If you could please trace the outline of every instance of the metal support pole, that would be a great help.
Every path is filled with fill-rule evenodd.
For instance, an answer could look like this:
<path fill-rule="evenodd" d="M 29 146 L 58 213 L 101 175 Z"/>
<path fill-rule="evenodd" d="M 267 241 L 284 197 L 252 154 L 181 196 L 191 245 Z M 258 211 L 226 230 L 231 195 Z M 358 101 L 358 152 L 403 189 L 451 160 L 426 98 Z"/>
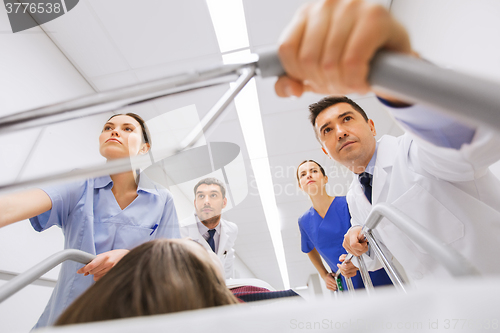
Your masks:
<path fill-rule="evenodd" d="M 205 132 L 206 135 L 208 130 L 214 123 L 223 114 L 227 107 L 229 105 L 255 74 L 256 66 L 254 65 L 250 65 L 241 69 L 239 78 L 234 84 L 217 102 L 200 122 L 185 138 L 180 144 L 177 151 L 181 151 L 192 147 Z"/>
<path fill-rule="evenodd" d="M 355 293 L 355 289 L 353 285 L 352 279 L 350 278 L 345 278 L 347 287 L 350 293 Z"/>
<path fill-rule="evenodd" d="M 368 272 L 366 265 L 362 256 L 359 257 L 358 258 L 357 256 L 360 267 L 359 267 L 362 280 L 366 290 L 369 295 L 372 293 L 374 289 L 371 278 Z"/>
<path fill-rule="evenodd" d="M 97 114 L 113 111 L 132 104 L 191 90 L 234 81 L 237 77 L 237 73 L 244 65 L 239 64 L 235 65 L 224 65 L 165 78 L 153 81 L 102 92 L 51 105 L 14 114 L 0 117 L 0 133 L 4 133 L 48 125 L 60 122 Z"/>
<path fill-rule="evenodd" d="M 371 231 L 365 231 L 365 236 L 370 244 L 371 249 L 374 251 L 378 259 L 382 264 L 385 270 L 395 287 L 400 291 L 407 293 L 406 287 L 405 286 L 405 282 L 398 270 L 394 267 L 391 260 L 389 260 L 374 237 Z"/>
<path fill-rule="evenodd" d="M 366 265 L 362 256 L 358 257 L 357 257 L 360 264 L 359 270 L 360 270 L 361 277 L 366 290 L 367 290 L 367 294 L 370 294 L 374 289 L 372 281 L 368 271 Z M 348 254 L 345 259 L 344 262 L 350 262 L 354 256 L 352 254 Z M 349 283 L 352 287 L 352 291 L 354 291 L 354 288 L 352 284 L 351 278 L 347 278 L 346 279 L 346 280 L 350 281 L 345 283 L 348 284 L 348 290 L 351 291 L 351 288 L 349 288 Z M 335 277 L 336 279 L 340 274 L 340 270 L 337 270 Z"/>

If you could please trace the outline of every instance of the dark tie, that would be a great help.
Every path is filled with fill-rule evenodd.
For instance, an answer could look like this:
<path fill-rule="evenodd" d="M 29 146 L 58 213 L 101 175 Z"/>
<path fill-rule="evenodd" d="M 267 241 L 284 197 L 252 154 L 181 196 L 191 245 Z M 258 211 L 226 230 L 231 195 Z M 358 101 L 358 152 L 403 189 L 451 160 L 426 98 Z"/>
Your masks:
<path fill-rule="evenodd" d="M 207 240 L 207 241 L 214 253 L 215 253 L 215 246 L 214 235 L 216 231 L 215 229 L 210 229 L 209 231 L 208 229 L 209 237 Z"/>
<path fill-rule="evenodd" d="M 363 187 L 364 193 L 369 202 L 372 203 L 372 188 L 371 181 L 373 177 L 370 173 L 366 172 L 364 172 L 359 175 L 359 180 Z"/>

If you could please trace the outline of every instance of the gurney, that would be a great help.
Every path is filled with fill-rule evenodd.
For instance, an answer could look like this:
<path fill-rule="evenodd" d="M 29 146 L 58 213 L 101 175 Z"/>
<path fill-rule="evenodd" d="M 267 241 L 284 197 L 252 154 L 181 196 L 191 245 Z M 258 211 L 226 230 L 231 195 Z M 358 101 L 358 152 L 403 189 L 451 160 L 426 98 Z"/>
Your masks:
<path fill-rule="evenodd" d="M 230 102 L 254 75 L 275 76 L 284 74 L 275 52 L 261 54 L 258 61 L 235 65 L 220 66 L 120 90 L 106 92 L 59 104 L 0 118 L 0 134 L 108 111 L 134 103 L 138 103 L 169 94 L 195 89 L 236 79 L 236 84 L 216 104 L 197 128 L 190 133 L 176 150 L 162 152 L 165 157 L 193 146 L 202 133 L 210 129 L 215 120 L 219 117 Z M 457 112 L 456 116 L 463 117 L 473 108 L 478 111 L 473 120 L 500 130 L 500 118 L 497 114 L 500 99 L 497 93 L 500 87 L 496 84 L 438 68 L 428 63 L 403 56 L 386 53 L 381 53 L 376 57 L 370 77 L 372 83 L 410 101 L 423 103 L 447 112 L 452 109 Z M 9 192 L 28 186 L 38 186 L 55 181 L 68 181 L 130 170 L 131 162 L 129 158 L 102 165 L 60 174 L 7 184 L 0 187 L 0 192 Z M 364 232 L 370 243 L 377 244 L 370 232 L 383 215 L 392 220 L 389 215 L 393 214 L 397 220 L 398 213 L 384 207 L 377 206 L 370 217 Z M 126 320 L 101 326 L 90 326 L 93 330 L 122 331 L 132 331 L 145 323 L 138 319 L 130 321 Z M 181 324 L 184 314 L 160 316 L 151 326 L 151 331 L 158 330 L 166 321 L 174 327 Z M 449 268 L 459 276 L 477 275 L 475 269 L 458 258 Z M 151 164 L 150 156 L 134 158 L 133 164 L 137 166 Z M 398 277 L 398 272 L 391 272 L 391 266 L 389 261 L 387 268 L 390 275 L 404 289 L 404 281 Z M 319 310 L 324 304 L 317 303 L 308 307 L 307 311 L 317 311 L 318 315 L 326 313 Z M 241 310 L 230 309 L 236 319 L 242 316 Z M 304 308 L 289 308 L 290 313 L 299 314 Z M 384 263 L 383 252 L 374 248 L 376 253 Z M 421 230 L 417 230 L 416 239 L 425 238 Z M 220 309 L 202 310 L 209 314 Z M 278 329 L 276 326 L 268 325 L 267 330 Z M 90 328 L 86 326 L 82 328 L 72 328 L 76 331 Z M 264 317 L 271 319 L 269 314 L 258 313 Z M 449 252 L 450 257 L 455 257 L 455 253 Z M 249 324 L 253 330 L 258 328 Z M 387 297 L 392 300 L 392 295 Z"/>
<path fill-rule="evenodd" d="M 157 152 L 157 161 L 179 152 L 193 147 L 202 135 L 211 130 L 213 124 L 223 113 L 234 98 L 254 76 L 271 77 L 285 74 L 275 49 L 257 55 L 257 60 L 244 63 L 216 66 L 123 88 L 103 92 L 44 107 L 25 111 L 11 115 L 0 117 L 0 134 L 70 120 L 102 113 L 177 93 L 235 81 L 234 85 L 223 95 L 194 129 L 188 134 L 177 148 Z M 369 78 L 371 84 L 407 101 L 424 104 L 457 117 L 500 130 L 500 118 L 498 114 L 498 105 L 500 105 L 499 84 L 438 67 L 425 61 L 402 55 L 381 51 L 374 58 Z M 13 182 L 0 186 L 0 194 L 28 187 L 39 186 L 56 181 L 70 181 L 122 172 L 131 170 L 131 165 L 138 168 L 151 165 L 155 161 L 149 156 L 143 155 L 132 158 L 118 159 L 106 164 L 71 171 L 63 173 L 35 178 L 20 182 Z M 471 110 L 475 110 L 473 119 L 467 118 Z"/>

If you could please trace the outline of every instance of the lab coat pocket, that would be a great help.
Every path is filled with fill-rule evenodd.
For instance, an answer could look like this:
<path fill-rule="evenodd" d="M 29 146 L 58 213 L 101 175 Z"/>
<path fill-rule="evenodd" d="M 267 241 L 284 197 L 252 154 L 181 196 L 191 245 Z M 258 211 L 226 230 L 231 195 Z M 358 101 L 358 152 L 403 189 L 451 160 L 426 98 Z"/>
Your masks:
<path fill-rule="evenodd" d="M 399 198 L 393 202 L 393 205 L 418 223 L 439 239 L 445 244 L 449 244 L 464 237 L 464 224 L 447 208 L 435 197 L 428 191 L 418 184 L 415 184 Z M 428 252 L 418 246 L 416 247 L 423 253 L 428 254 Z"/>

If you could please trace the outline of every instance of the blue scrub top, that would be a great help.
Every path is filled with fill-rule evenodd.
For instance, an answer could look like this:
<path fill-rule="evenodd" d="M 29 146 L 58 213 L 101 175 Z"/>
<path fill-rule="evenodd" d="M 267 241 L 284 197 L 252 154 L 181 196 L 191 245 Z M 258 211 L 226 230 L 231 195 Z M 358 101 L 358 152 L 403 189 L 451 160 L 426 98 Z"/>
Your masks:
<path fill-rule="evenodd" d="M 351 226 L 351 219 L 345 195 L 334 199 L 331 204 L 324 218 L 319 215 L 316 210 L 312 207 L 301 216 L 298 221 L 301 234 L 301 248 L 304 253 L 308 253 L 315 248 L 330 267 L 333 273 L 338 270 L 339 257 L 347 252 L 342 245 L 345 234 Z M 381 269 L 373 272 L 369 272 L 374 286 L 387 285 L 393 284 L 384 269 Z M 352 279 L 353 284 L 356 289 L 364 287 L 359 271 Z M 347 290 L 343 276 L 344 289 Z"/>
<path fill-rule="evenodd" d="M 58 186 L 48 187 L 43 189 L 49 196 L 52 202 L 52 209 L 29 220 L 36 231 L 43 231 L 55 225 L 61 227 L 65 237 L 64 249 L 78 249 L 93 254 L 98 254 L 116 249 L 131 249 L 147 241 L 158 238 L 180 238 L 178 220 L 171 193 L 141 174 L 137 191 L 138 195 L 132 203 L 122 210 L 118 204 L 111 190 L 113 183 L 109 176 L 102 177 Z M 65 261 L 61 267 L 57 283 L 47 306 L 35 327 L 40 327 L 52 325 L 66 308 L 94 282 L 92 275 L 84 276 L 75 272 L 85 265 L 71 261 Z"/>

